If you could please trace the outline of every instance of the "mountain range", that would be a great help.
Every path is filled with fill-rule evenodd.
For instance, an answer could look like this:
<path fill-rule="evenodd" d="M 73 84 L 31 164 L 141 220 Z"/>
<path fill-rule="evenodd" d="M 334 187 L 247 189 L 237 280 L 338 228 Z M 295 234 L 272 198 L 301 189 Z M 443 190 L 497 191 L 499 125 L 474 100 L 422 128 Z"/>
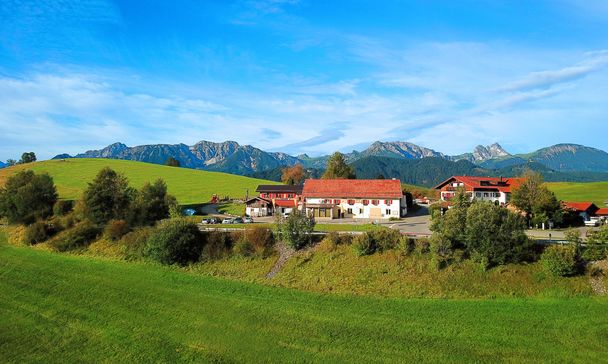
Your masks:
<path fill-rule="evenodd" d="M 0 161 L 0 168 L 2 168 L 6 167 L 6 164 Z"/>
<path fill-rule="evenodd" d="M 346 161 L 358 168 L 358 175 L 366 175 L 377 168 L 373 166 L 370 160 L 386 167 L 382 174 L 388 177 L 394 177 L 390 166 L 404 168 L 424 165 L 443 166 L 442 168 L 470 174 L 475 170 L 488 174 L 507 172 L 513 173 L 524 168 L 538 170 L 547 175 L 566 180 L 594 179 L 601 178 L 603 172 L 608 173 L 608 153 L 598 149 L 575 144 L 559 144 L 525 154 L 510 154 L 497 143 L 486 146 L 479 145 L 470 153 L 452 156 L 408 142 L 384 142 L 376 141 L 363 151 L 355 151 L 345 154 Z M 73 156 L 66 154 L 57 155 L 54 159 L 77 158 L 102 158 L 125 159 L 160 164 L 164 164 L 170 156 L 177 159 L 182 167 L 224 172 L 245 175 L 277 175 L 281 168 L 301 163 L 308 169 L 318 171 L 324 169 L 329 156 L 311 157 L 305 154 L 294 156 L 278 152 L 267 152 L 249 145 L 241 145 L 234 141 L 218 142 L 201 141 L 191 146 L 184 144 L 158 144 L 129 147 L 121 143 L 115 143 L 99 150 L 92 150 Z M 409 160 L 428 160 L 425 162 L 402 162 Z"/>

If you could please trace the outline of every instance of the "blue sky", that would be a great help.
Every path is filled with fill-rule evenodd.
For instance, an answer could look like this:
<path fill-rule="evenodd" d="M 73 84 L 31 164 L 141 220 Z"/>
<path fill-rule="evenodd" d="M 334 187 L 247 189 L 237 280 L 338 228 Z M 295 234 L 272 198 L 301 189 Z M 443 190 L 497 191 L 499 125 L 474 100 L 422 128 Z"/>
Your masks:
<path fill-rule="evenodd" d="M 22 151 L 34 151 L 42 158 L 100 148 L 118 140 L 130 145 L 234 140 L 269 150 L 316 155 L 342 150 L 361 149 L 375 140 L 412 142 L 452 155 L 472 150 L 475 145 L 499 142 L 512 153 L 525 152 L 557 143 L 572 142 L 608 150 L 608 2 L 596 0 L 514 1 L 413 1 L 397 0 L 375 1 L 252 0 L 236 1 L 83 1 L 63 0 L 29 1 L 3 0 L 0 4 L 0 160 L 19 157 Z"/>

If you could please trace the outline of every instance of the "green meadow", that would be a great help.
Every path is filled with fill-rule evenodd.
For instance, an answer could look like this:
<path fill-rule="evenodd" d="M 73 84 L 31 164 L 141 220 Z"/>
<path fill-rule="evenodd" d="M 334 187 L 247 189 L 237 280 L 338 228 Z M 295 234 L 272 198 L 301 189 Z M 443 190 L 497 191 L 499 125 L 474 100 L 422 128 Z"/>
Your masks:
<path fill-rule="evenodd" d="M 566 201 L 575 201 L 579 202 L 588 201 L 594 202 L 599 207 L 604 207 L 605 202 L 608 201 L 608 181 L 603 182 L 580 183 L 568 182 L 555 182 L 547 183 L 549 189 L 555 193 L 558 199 Z"/>
<path fill-rule="evenodd" d="M 324 362 L 603 362 L 608 354 L 608 300 L 599 298 L 462 299 L 408 299 L 354 296 L 347 294 L 324 294 L 227 280 L 145 263 L 131 263 L 81 256 L 58 254 L 0 243 L 0 361 L 4 363 L 49 362 Z"/>
<path fill-rule="evenodd" d="M 109 167 L 124 174 L 129 180 L 132 186 L 138 188 L 147 182 L 152 182 L 158 178 L 162 178 L 167 183 L 169 192 L 177 198 L 180 204 L 195 204 L 208 202 L 214 194 L 236 198 L 244 198 L 248 189 L 251 196 L 259 184 L 279 184 L 276 182 L 268 181 L 230 174 L 172 167 L 147 163 L 122 160 L 106 159 L 67 159 L 65 160 L 52 160 L 17 166 L 0 170 L 0 185 L 2 185 L 5 179 L 19 170 L 30 169 L 37 173 L 46 172 L 52 176 L 57 187 L 60 197 L 66 199 L 77 199 L 89 183 L 102 168 Z"/>

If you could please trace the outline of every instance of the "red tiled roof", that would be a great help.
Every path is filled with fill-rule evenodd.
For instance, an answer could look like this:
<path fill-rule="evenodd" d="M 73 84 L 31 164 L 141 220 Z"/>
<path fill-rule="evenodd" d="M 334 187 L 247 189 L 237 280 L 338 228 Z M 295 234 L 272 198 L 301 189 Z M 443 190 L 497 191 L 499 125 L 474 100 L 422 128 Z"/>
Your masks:
<path fill-rule="evenodd" d="M 275 200 L 274 202 L 275 206 L 283 207 L 292 208 L 296 207 L 296 202 L 293 200 Z"/>
<path fill-rule="evenodd" d="M 510 193 L 512 189 L 521 185 L 525 180 L 525 178 L 478 177 L 474 176 L 454 176 L 435 187 L 435 189 L 440 189 L 447 184 L 454 180 L 463 183 L 467 191 L 472 191 L 478 189 L 493 190 L 497 190 L 501 192 Z M 482 181 L 488 183 L 482 186 Z M 504 185 L 498 184 L 503 181 Z"/>
<path fill-rule="evenodd" d="M 577 211 L 586 211 L 593 210 L 593 211 L 597 210 L 597 206 L 595 206 L 593 202 L 570 202 L 564 201 L 563 204 L 565 208 L 571 209 Z"/>
<path fill-rule="evenodd" d="M 608 208 L 599 208 L 595 213 L 596 215 L 603 216 L 608 216 Z"/>
<path fill-rule="evenodd" d="M 316 197 L 321 198 L 325 197 L 340 198 L 401 198 L 403 195 L 400 180 L 361 180 L 339 179 L 307 179 L 304 184 L 303 197 Z"/>

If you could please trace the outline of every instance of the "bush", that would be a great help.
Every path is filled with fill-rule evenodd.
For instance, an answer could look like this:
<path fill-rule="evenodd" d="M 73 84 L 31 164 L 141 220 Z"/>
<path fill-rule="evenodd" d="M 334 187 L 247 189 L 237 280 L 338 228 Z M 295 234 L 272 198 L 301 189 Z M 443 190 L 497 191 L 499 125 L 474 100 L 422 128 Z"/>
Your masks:
<path fill-rule="evenodd" d="M 397 246 L 397 248 L 401 253 L 405 255 L 409 255 L 415 250 L 416 246 L 415 240 L 412 238 L 405 236 L 401 236 Z"/>
<path fill-rule="evenodd" d="M 48 217 L 52 214 L 54 204 L 57 200 L 57 192 L 52 178 L 47 174 L 40 174 L 36 175 L 33 171 L 21 171 L 15 175 L 8 178 L 5 183 L 4 187 L 0 188 L 0 216 L 6 217 L 10 223 L 31 224 L 40 219 L 44 219 Z"/>
<path fill-rule="evenodd" d="M 416 243 L 416 248 L 415 250 L 420 254 L 426 254 L 430 252 L 430 242 L 428 238 L 421 238 L 416 240 L 415 245 Z"/>
<path fill-rule="evenodd" d="M 275 242 L 274 236 L 272 230 L 264 227 L 258 226 L 254 226 L 245 230 L 243 238 L 251 244 L 253 248 L 255 253 L 259 255 L 266 256 L 271 255 Z"/>
<path fill-rule="evenodd" d="M 117 243 L 122 247 L 125 260 L 132 260 L 139 259 L 144 257 L 144 251 L 148 240 L 154 230 L 153 228 L 149 227 L 144 227 L 142 228 L 138 228 L 128 233 L 121 238 Z"/>
<path fill-rule="evenodd" d="M 238 241 L 244 238 L 244 234 L 237 234 L 233 236 L 227 233 L 214 231 L 204 234 L 204 246 L 202 250 L 202 259 L 219 259 L 228 256 L 233 246 L 233 242 Z"/>
<path fill-rule="evenodd" d="M 431 237 L 429 241 L 430 245 L 430 250 L 432 254 L 432 259 L 431 261 L 434 268 L 438 270 L 443 268 L 447 266 L 452 256 L 453 252 L 452 245 L 449 239 L 439 233 L 434 233 Z"/>
<path fill-rule="evenodd" d="M 294 210 L 286 219 L 279 218 L 277 222 L 277 231 L 279 235 L 285 242 L 289 246 L 297 250 L 302 248 L 311 242 L 311 234 L 315 224 L 314 219 L 307 216 L 298 210 Z"/>
<path fill-rule="evenodd" d="M 73 209 L 74 207 L 74 201 L 70 200 L 59 200 L 54 204 L 53 209 L 53 214 L 56 216 L 64 216 L 68 215 Z"/>
<path fill-rule="evenodd" d="M 393 229 L 381 228 L 377 228 L 366 233 L 370 235 L 373 243 L 375 250 L 381 252 L 393 249 L 396 247 L 401 239 L 401 235 L 399 231 Z"/>
<path fill-rule="evenodd" d="M 250 242 L 243 238 L 243 239 L 237 241 L 233 248 L 235 254 L 239 256 L 246 257 L 254 256 L 255 252 L 254 246 Z"/>
<path fill-rule="evenodd" d="M 556 276 L 570 276 L 577 273 L 578 261 L 576 251 L 576 247 L 569 245 L 560 246 L 558 245 L 554 245 L 545 249 L 541 257 L 541 262 L 546 270 L 550 273 Z"/>
<path fill-rule="evenodd" d="M 86 246 L 97 238 L 101 229 L 89 221 L 86 220 L 77 224 L 72 228 L 63 232 L 64 233 L 58 235 L 51 241 L 48 243 L 56 250 L 62 252 L 81 248 Z"/>
<path fill-rule="evenodd" d="M 582 253 L 581 258 L 586 261 L 596 261 L 605 259 L 607 255 L 605 247 L 601 245 L 595 244 L 587 244 Z"/>
<path fill-rule="evenodd" d="M 26 227 L 23 239 L 23 242 L 26 244 L 33 245 L 45 241 L 49 238 L 49 233 L 48 233 L 46 224 L 42 222 L 37 222 L 27 227 Z"/>
<path fill-rule="evenodd" d="M 356 236 L 353 240 L 352 245 L 355 252 L 358 256 L 370 255 L 374 253 L 375 249 L 373 241 L 369 233 L 364 233 Z"/>
<path fill-rule="evenodd" d="M 126 234 L 130 231 L 130 227 L 128 223 L 124 220 L 110 220 L 106 226 L 104 232 L 104 236 L 113 241 L 116 241 L 122 238 Z"/>
<path fill-rule="evenodd" d="M 144 252 L 145 256 L 161 263 L 170 265 L 172 264 L 185 265 L 199 260 L 201 256 L 203 245 L 200 232 L 195 224 L 182 219 L 174 219 L 162 222 L 154 231 L 148 240 Z"/>

